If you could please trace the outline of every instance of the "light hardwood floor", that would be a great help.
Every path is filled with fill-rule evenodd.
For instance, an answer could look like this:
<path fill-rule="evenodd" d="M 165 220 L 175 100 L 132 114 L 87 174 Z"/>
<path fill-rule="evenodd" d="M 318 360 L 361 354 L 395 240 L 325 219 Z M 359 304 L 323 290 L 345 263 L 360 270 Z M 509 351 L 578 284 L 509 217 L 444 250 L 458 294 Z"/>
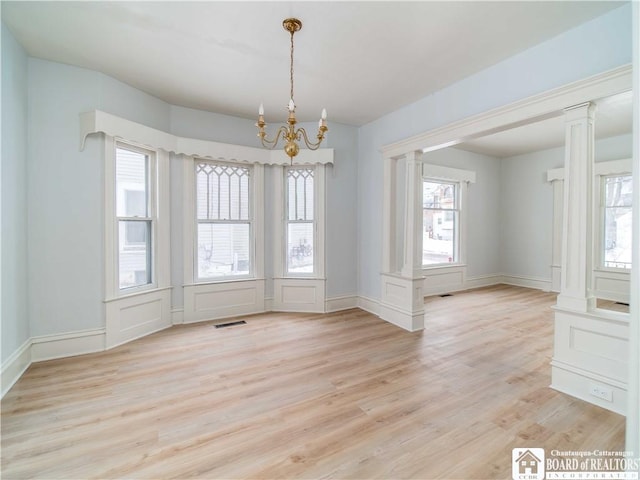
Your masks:
<path fill-rule="evenodd" d="M 620 450 L 624 447 L 624 417 L 549 389 L 552 346 L 552 294 L 515 287 L 500 286 L 426 299 L 426 329 L 410 334 L 358 309 L 327 315 L 273 313 L 245 318 L 247 325 L 217 329 L 210 323 L 178 326 L 103 353 L 34 364 L 2 401 L 2 478 L 361 478 L 511 478 L 511 449 L 517 447 Z"/>

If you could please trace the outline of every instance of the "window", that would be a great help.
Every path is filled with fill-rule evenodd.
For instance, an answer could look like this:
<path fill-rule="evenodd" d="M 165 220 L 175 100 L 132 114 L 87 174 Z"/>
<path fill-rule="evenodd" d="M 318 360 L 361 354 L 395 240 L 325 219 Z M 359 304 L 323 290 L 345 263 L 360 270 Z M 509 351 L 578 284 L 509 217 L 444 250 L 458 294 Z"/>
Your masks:
<path fill-rule="evenodd" d="M 286 243 L 286 274 L 314 274 L 315 215 L 314 206 L 314 168 L 286 168 L 285 173 L 285 187 L 286 209 L 285 229 Z"/>
<path fill-rule="evenodd" d="M 455 182 L 447 182 L 434 179 L 423 179 L 423 266 L 430 266 L 455 263 L 459 262 L 459 184 Z"/>
<path fill-rule="evenodd" d="M 152 171 L 155 171 L 154 158 L 151 153 L 134 147 L 117 144 L 116 149 L 115 176 L 116 198 L 116 216 L 118 236 L 118 284 L 120 290 L 147 285 L 153 283 L 153 238 L 155 215 L 155 201 L 153 201 L 151 177 L 153 178 Z"/>
<path fill-rule="evenodd" d="M 602 177 L 602 210 L 603 240 L 602 263 L 605 268 L 626 269 L 631 269 L 632 207 L 632 175 L 611 175 Z"/>
<path fill-rule="evenodd" d="M 197 161 L 195 165 L 196 177 L 196 194 L 197 250 L 196 255 L 197 279 L 202 280 L 239 276 L 249 276 L 252 272 L 252 214 L 250 206 L 251 198 L 251 167 L 213 162 Z"/>

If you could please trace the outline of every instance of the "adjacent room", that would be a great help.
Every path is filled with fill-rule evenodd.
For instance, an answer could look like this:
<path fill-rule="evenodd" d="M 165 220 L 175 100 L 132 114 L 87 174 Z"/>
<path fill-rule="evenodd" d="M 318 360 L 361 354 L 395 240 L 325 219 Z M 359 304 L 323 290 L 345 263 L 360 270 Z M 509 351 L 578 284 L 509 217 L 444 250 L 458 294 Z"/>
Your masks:
<path fill-rule="evenodd" d="M 25 2 L 1 1 L 2 52 L 1 287 L 1 475 L 8 478 L 545 478 L 543 473 L 567 474 L 576 452 L 586 452 L 615 474 L 640 469 L 640 297 L 638 185 L 640 6 L 635 2 L 583 1 L 525 2 Z"/>

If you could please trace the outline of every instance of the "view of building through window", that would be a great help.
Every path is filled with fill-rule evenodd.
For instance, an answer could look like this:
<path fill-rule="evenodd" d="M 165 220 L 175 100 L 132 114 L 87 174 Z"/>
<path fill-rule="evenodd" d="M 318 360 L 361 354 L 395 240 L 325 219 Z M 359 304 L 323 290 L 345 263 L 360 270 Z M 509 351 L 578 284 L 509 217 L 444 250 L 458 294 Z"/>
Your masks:
<path fill-rule="evenodd" d="M 219 163 L 199 162 L 196 166 L 196 210 L 197 232 L 197 277 L 201 279 L 241 275 L 248 275 L 251 271 L 251 258 L 250 254 L 251 234 L 250 203 L 250 167 L 231 165 Z"/>
<path fill-rule="evenodd" d="M 603 259 L 604 267 L 631 269 L 632 223 L 632 175 L 617 175 L 603 177 L 604 187 L 604 252 Z"/>
<path fill-rule="evenodd" d="M 433 180 L 423 180 L 423 265 L 433 265 L 454 263 L 458 261 L 458 226 L 459 222 L 458 193 L 458 184 Z"/>
<path fill-rule="evenodd" d="M 286 237 L 287 252 L 286 257 L 286 272 L 291 273 L 314 273 L 314 170 L 310 168 L 291 168 L 286 170 L 286 198 L 287 204 Z"/>
<path fill-rule="evenodd" d="M 148 284 L 152 282 L 152 217 L 150 210 L 149 193 L 149 158 L 147 154 L 118 146 L 116 150 L 116 213 L 118 225 L 118 247 L 119 289 L 125 289 Z"/>

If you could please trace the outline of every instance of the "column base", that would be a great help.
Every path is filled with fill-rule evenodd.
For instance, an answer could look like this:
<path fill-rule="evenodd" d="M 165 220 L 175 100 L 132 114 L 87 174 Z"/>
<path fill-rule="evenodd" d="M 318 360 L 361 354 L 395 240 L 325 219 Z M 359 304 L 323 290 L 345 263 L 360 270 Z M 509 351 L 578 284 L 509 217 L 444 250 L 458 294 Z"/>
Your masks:
<path fill-rule="evenodd" d="M 424 277 L 416 278 L 409 278 L 395 274 L 382 274 L 382 296 L 380 304 L 380 318 L 411 332 L 424 329 L 424 300 L 423 289 Z"/>

